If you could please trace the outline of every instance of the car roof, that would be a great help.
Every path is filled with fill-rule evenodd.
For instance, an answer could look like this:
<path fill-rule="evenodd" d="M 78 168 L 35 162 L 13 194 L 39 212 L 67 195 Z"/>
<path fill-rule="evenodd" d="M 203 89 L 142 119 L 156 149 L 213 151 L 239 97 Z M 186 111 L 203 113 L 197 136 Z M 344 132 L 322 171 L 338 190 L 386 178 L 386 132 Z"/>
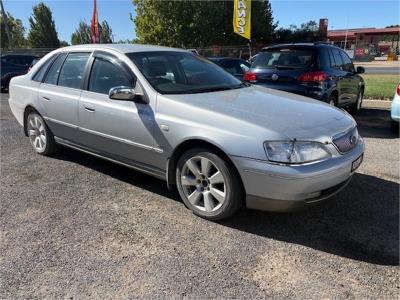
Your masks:
<path fill-rule="evenodd" d="M 234 57 L 208 57 L 206 58 L 212 61 L 216 61 L 229 60 L 238 60 L 243 61 L 243 59 Z"/>
<path fill-rule="evenodd" d="M 160 46 L 151 45 L 135 44 L 87 44 L 85 45 L 80 45 L 68 46 L 60 49 L 64 51 L 76 51 L 83 50 L 81 51 L 90 50 L 113 50 L 117 51 L 121 53 L 144 52 L 155 51 L 170 51 L 189 52 L 183 49 L 166 47 Z"/>
<path fill-rule="evenodd" d="M 335 45 L 325 42 L 315 42 L 313 43 L 292 43 L 280 44 L 276 44 L 269 46 L 263 48 L 262 50 L 266 50 L 270 49 L 286 47 L 298 47 L 311 48 L 315 48 L 328 47 L 341 49 Z"/>

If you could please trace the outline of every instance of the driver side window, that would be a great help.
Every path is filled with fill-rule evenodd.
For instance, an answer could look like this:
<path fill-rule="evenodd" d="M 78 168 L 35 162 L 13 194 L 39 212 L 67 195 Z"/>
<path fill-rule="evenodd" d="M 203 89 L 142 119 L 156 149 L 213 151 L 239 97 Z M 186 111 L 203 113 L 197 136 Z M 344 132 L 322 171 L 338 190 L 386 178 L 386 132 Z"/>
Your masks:
<path fill-rule="evenodd" d="M 117 86 L 126 86 L 134 88 L 134 80 L 121 66 L 106 59 L 101 57 L 96 57 L 93 64 L 89 80 L 88 90 L 94 92 L 104 94 L 108 94 L 110 89 Z"/>

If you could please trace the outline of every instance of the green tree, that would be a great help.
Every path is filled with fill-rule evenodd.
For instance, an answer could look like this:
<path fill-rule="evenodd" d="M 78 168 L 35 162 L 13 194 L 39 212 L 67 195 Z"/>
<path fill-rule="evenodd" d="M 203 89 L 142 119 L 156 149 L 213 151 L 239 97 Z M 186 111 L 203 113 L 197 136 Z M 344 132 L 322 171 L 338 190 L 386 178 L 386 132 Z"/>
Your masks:
<path fill-rule="evenodd" d="M 298 27 L 294 25 L 290 25 L 289 28 L 280 28 L 275 31 L 274 38 L 274 42 L 279 43 L 288 43 L 309 42 L 313 42 L 318 41 L 324 39 L 320 35 L 318 24 L 312 20 L 302 24 Z"/>
<path fill-rule="evenodd" d="M 71 43 L 72 45 L 83 44 L 87 44 L 91 43 L 91 37 L 90 26 L 84 21 L 80 21 L 78 27 L 75 31 L 71 36 Z"/>
<path fill-rule="evenodd" d="M 101 23 L 100 28 L 100 42 L 103 43 L 111 43 L 113 42 L 112 35 L 112 30 L 108 23 L 105 20 Z"/>
<path fill-rule="evenodd" d="M 7 13 L 7 22 L 10 32 L 11 40 L 11 44 L 13 48 L 18 48 L 26 46 L 26 40 L 24 36 L 25 30 L 24 25 L 23 27 L 22 22 L 20 19 L 16 19 L 9 13 Z M 8 48 L 10 47 L 10 43 L 7 36 L 4 24 L 4 19 L 2 15 L 0 17 L 0 23 L 1 47 L 4 48 Z"/>
<path fill-rule="evenodd" d="M 62 40 L 61 42 L 60 40 L 60 47 L 64 47 L 69 46 L 69 43 L 66 41 Z"/>
<path fill-rule="evenodd" d="M 51 11 L 43 2 L 33 7 L 33 13 L 29 20 L 30 26 L 30 30 L 28 34 L 28 40 L 31 47 L 36 48 L 58 48 L 60 44 Z"/>
<path fill-rule="evenodd" d="M 91 36 L 91 32 L 90 25 L 88 24 L 84 21 L 80 21 L 78 27 L 75 31 L 71 36 L 71 43 L 72 45 L 83 44 L 88 44 L 92 43 Z M 112 43 L 112 30 L 107 21 L 104 20 L 99 26 L 100 36 L 100 42 L 103 43 Z"/>
<path fill-rule="evenodd" d="M 146 43 L 190 48 L 195 47 L 203 47 L 213 45 L 234 45 L 246 43 L 248 41 L 233 33 L 233 27 L 232 23 L 233 13 L 233 1 L 192 1 L 188 0 L 178 1 L 136 0 L 132 0 L 136 10 L 136 15 L 133 19 L 136 27 L 136 32 L 139 42 Z M 262 43 L 266 43 L 271 40 L 274 28 L 271 7 L 268 0 L 252 1 L 252 40 Z"/>

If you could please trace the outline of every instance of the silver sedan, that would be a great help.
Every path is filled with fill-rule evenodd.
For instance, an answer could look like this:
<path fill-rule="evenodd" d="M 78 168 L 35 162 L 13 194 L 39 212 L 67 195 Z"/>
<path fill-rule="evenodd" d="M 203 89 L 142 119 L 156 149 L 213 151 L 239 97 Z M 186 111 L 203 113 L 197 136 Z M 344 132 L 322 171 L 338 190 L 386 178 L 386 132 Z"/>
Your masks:
<path fill-rule="evenodd" d="M 199 216 L 213 220 L 227 218 L 244 205 L 249 208 L 282 211 L 304 206 L 326 199 L 344 188 L 362 161 L 364 149 L 363 139 L 358 135 L 355 121 L 349 114 L 326 104 L 296 95 L 243 83 L 216 65 L 185 50 L 143 45 L 85 45 L 62 48 L 51 52 L 38 62 L 27 75 L 12 78 L 10 85 L 10 107 L 36 152 L 43 155 L 55 154 L 60 144 L 164 179 L 170 188 L 176 186 L 185 205 Z"/>

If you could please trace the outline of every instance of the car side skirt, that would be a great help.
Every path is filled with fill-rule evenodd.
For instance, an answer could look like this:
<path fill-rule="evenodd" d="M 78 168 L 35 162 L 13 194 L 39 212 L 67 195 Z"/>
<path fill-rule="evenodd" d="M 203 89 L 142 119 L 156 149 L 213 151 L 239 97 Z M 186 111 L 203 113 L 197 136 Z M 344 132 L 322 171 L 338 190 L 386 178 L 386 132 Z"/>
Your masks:
<path fill-rule="evenodd" d="M 114 163 L 127 167 L 146 174 L 153 176 L 166 181 L 167 180 L 166 175 L 166 171 L 164 170 L 156 169 L 150 166 L 137 162 L 115 157 L 107 153 L 101 153 L 97 151 L 87 148 L 75 143 L 65 139 L 60 138 L 55 135 L 55 141 L 56 143 L 69 148 L 88 154 Z"/>

